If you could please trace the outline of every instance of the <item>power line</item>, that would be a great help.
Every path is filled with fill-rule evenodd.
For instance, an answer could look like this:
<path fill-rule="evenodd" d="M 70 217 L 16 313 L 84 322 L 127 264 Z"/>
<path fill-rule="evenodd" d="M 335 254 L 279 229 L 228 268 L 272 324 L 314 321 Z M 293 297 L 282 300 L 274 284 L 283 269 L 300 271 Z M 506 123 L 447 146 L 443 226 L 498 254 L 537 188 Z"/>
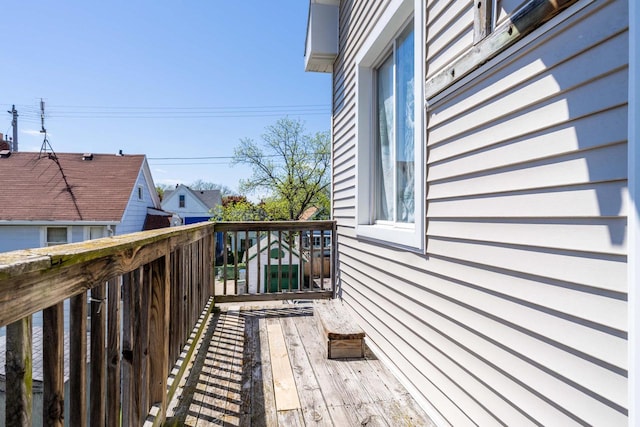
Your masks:
<path fill-rule="evenodd" d="M 128 120 L 187 119 L 246 118 L 290 116 L 329 116 L 331 112 L 331 106 L 324 104 L 286 104 L 284 105 L 204 106 L 116 106 L 48 105 L 47 114 L 47 119 L 106 119 L 115 120 L 124 119 Z M 40 120 L 42 112 L 33 105 L 19 105 L 21 116 L 26 123 L 33 123 Z"/>

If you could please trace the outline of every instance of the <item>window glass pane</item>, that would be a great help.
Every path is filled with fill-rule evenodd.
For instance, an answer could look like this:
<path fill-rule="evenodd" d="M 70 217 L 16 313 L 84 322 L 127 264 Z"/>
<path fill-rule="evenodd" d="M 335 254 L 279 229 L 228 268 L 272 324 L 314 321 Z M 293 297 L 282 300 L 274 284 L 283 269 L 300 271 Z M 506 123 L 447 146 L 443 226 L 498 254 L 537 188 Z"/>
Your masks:
<path fill-rule="evenodd" d="M 393 208 L 394 186 L 393 156 L 394 124 L 394 110 L 393 57 L 389 57 L 378 69 L 376 74 L 377 80 L 376 96 L 377 100 L 377 128 L 376 164 L 375 168 L 376 184 L 374 197 L 376 201 L 375 220 L 393 220 L 394 216 Z"/>
<path fill-rule="evenodd" d="M 67 229 L 63 227 L 48 227 L 47 230 L 47 244 L 48 246 L 67 243 Z"/>
<path fill-rule="evenodd" d="M 397 133 L 395 162 L 396 160 L 396 203 L 397 215 L 395 219 L 397 222 L 414 223 L 414 205 L 415 201 L 414 180 L 414 61 L 414 42 L 413 31 L 409 31 L 398 39 L 395 59 L 396 67 Z"/>
<path fill-rule="evenodd" d="M 104 228 L 102 227 L 90 227 L 89 232 L 89 238 L 90 240 L 104 237 Z"/>

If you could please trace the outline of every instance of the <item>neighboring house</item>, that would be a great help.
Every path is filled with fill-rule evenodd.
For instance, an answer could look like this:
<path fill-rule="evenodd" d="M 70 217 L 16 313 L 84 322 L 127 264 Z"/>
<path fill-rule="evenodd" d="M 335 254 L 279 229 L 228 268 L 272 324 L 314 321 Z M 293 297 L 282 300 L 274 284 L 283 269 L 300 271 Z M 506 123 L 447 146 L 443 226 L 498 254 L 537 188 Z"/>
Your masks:
<path fill-rule="evenodd" d="M 300 277 L 300 253 L 294 248 L 290 248 L 285 239 L 279 242 L 279 237 L 277 233 L 269 233 L 260 239 L 259 246 L 257 243 L 249 248 L 247 254 L 247 268 L 249 276 L 249 288 L 248 293 L 252 294 L 257 292 L 256 286 L 260 287 L 259 293 L 270 292 L 276 292 L 280 289 L 298 289 Z M 267 289 L 267 283 L 269 283 L 269 289 Z"/>
<path fill-rule="evenodd" d="M 337 220 L 340 295 L 367 333 L 368 344 L 381 359 L 385 359 L 439 425 L 638 425 L 638 327 L 640 266 L 638 206 L 638 62 L 638 13 L 632 20 L 634 39 L 629 37 L 629 9 L 636 0 L 515 0 L 511 1 L 411 0 L 371 1 L 345 0 L 311 0 L 305 53 L 307 70 L 332 72 L 333 218 Z"/>
<path fill-rule="evenodd" d="M 0 252 L 82 241 L 111 235 L 142 231 L 147 222 L 147 228 L 156 228 L 169 225 L 169 215 L 159 210 L 160 205 L 145 155 L 124 155 L 65 153 L 12 152 L 5 150 L 0 153 Z"/>
<path fill-rule="evenodd" d="M 184 225 L 211 220 L 212 214 L 212 210 L 222 204 L 221 194 L 219 190 L 193 190 L 182 184 L 176 186 L 175 190 L 171 190 L 165 191 L 162 203 L 163 210 L 175 213 L 182 218 Z"/>

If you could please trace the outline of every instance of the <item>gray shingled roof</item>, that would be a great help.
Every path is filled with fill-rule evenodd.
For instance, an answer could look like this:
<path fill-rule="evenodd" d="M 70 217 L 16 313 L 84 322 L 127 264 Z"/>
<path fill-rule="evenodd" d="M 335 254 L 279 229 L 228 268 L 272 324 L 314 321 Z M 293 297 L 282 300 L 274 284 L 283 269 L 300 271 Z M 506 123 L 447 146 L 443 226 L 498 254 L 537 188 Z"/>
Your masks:
<path fill-rule="evenodd" d="M 192 194 L 206 205 L 210 209 L 222 204 L 222 199 L 220 190 L 194 190 L 190 188 L 185 186 Z M 164 193 L 164 200 L 168 199 L 175 190 L 166 190 Z"/>

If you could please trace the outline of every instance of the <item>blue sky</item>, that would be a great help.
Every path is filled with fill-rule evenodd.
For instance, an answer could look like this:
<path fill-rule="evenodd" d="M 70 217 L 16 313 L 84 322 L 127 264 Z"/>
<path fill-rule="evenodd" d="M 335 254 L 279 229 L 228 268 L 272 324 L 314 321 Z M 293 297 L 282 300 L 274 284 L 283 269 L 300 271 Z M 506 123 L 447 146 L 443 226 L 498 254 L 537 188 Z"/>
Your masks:
<path fill-rule="evenodd" d="M 15 103 L 19 113 L 19 151 L 38 151 L 44 138 L 40 131 L 39 98 L 45 101 L 45 125 L 52 148 L 57 152 L 142 153 L 147 155 L 156 184 L 189 183 L 199 179 L 237 188 L 238 179 L 250 173 L 247 167 L 230 165 L 228 159 L 152 160 L 159 158 L 231 156 L 241 137 L 259 140 L 264 128 L 285 115 L 304 120 L 308 132 L 330 130 L 331 75 L 304 72 L 304 48 L 308 4 L 306 0 L 251 1 L 213 0 L 172 1 L 162 0 L 89 2 L 81 1 L 52 2 L 27 0 L 3 3 L 3 22 L 2 63 L 0 67 L 0 132 L 11 135 L 11 115 L 5 112 Z"/>

